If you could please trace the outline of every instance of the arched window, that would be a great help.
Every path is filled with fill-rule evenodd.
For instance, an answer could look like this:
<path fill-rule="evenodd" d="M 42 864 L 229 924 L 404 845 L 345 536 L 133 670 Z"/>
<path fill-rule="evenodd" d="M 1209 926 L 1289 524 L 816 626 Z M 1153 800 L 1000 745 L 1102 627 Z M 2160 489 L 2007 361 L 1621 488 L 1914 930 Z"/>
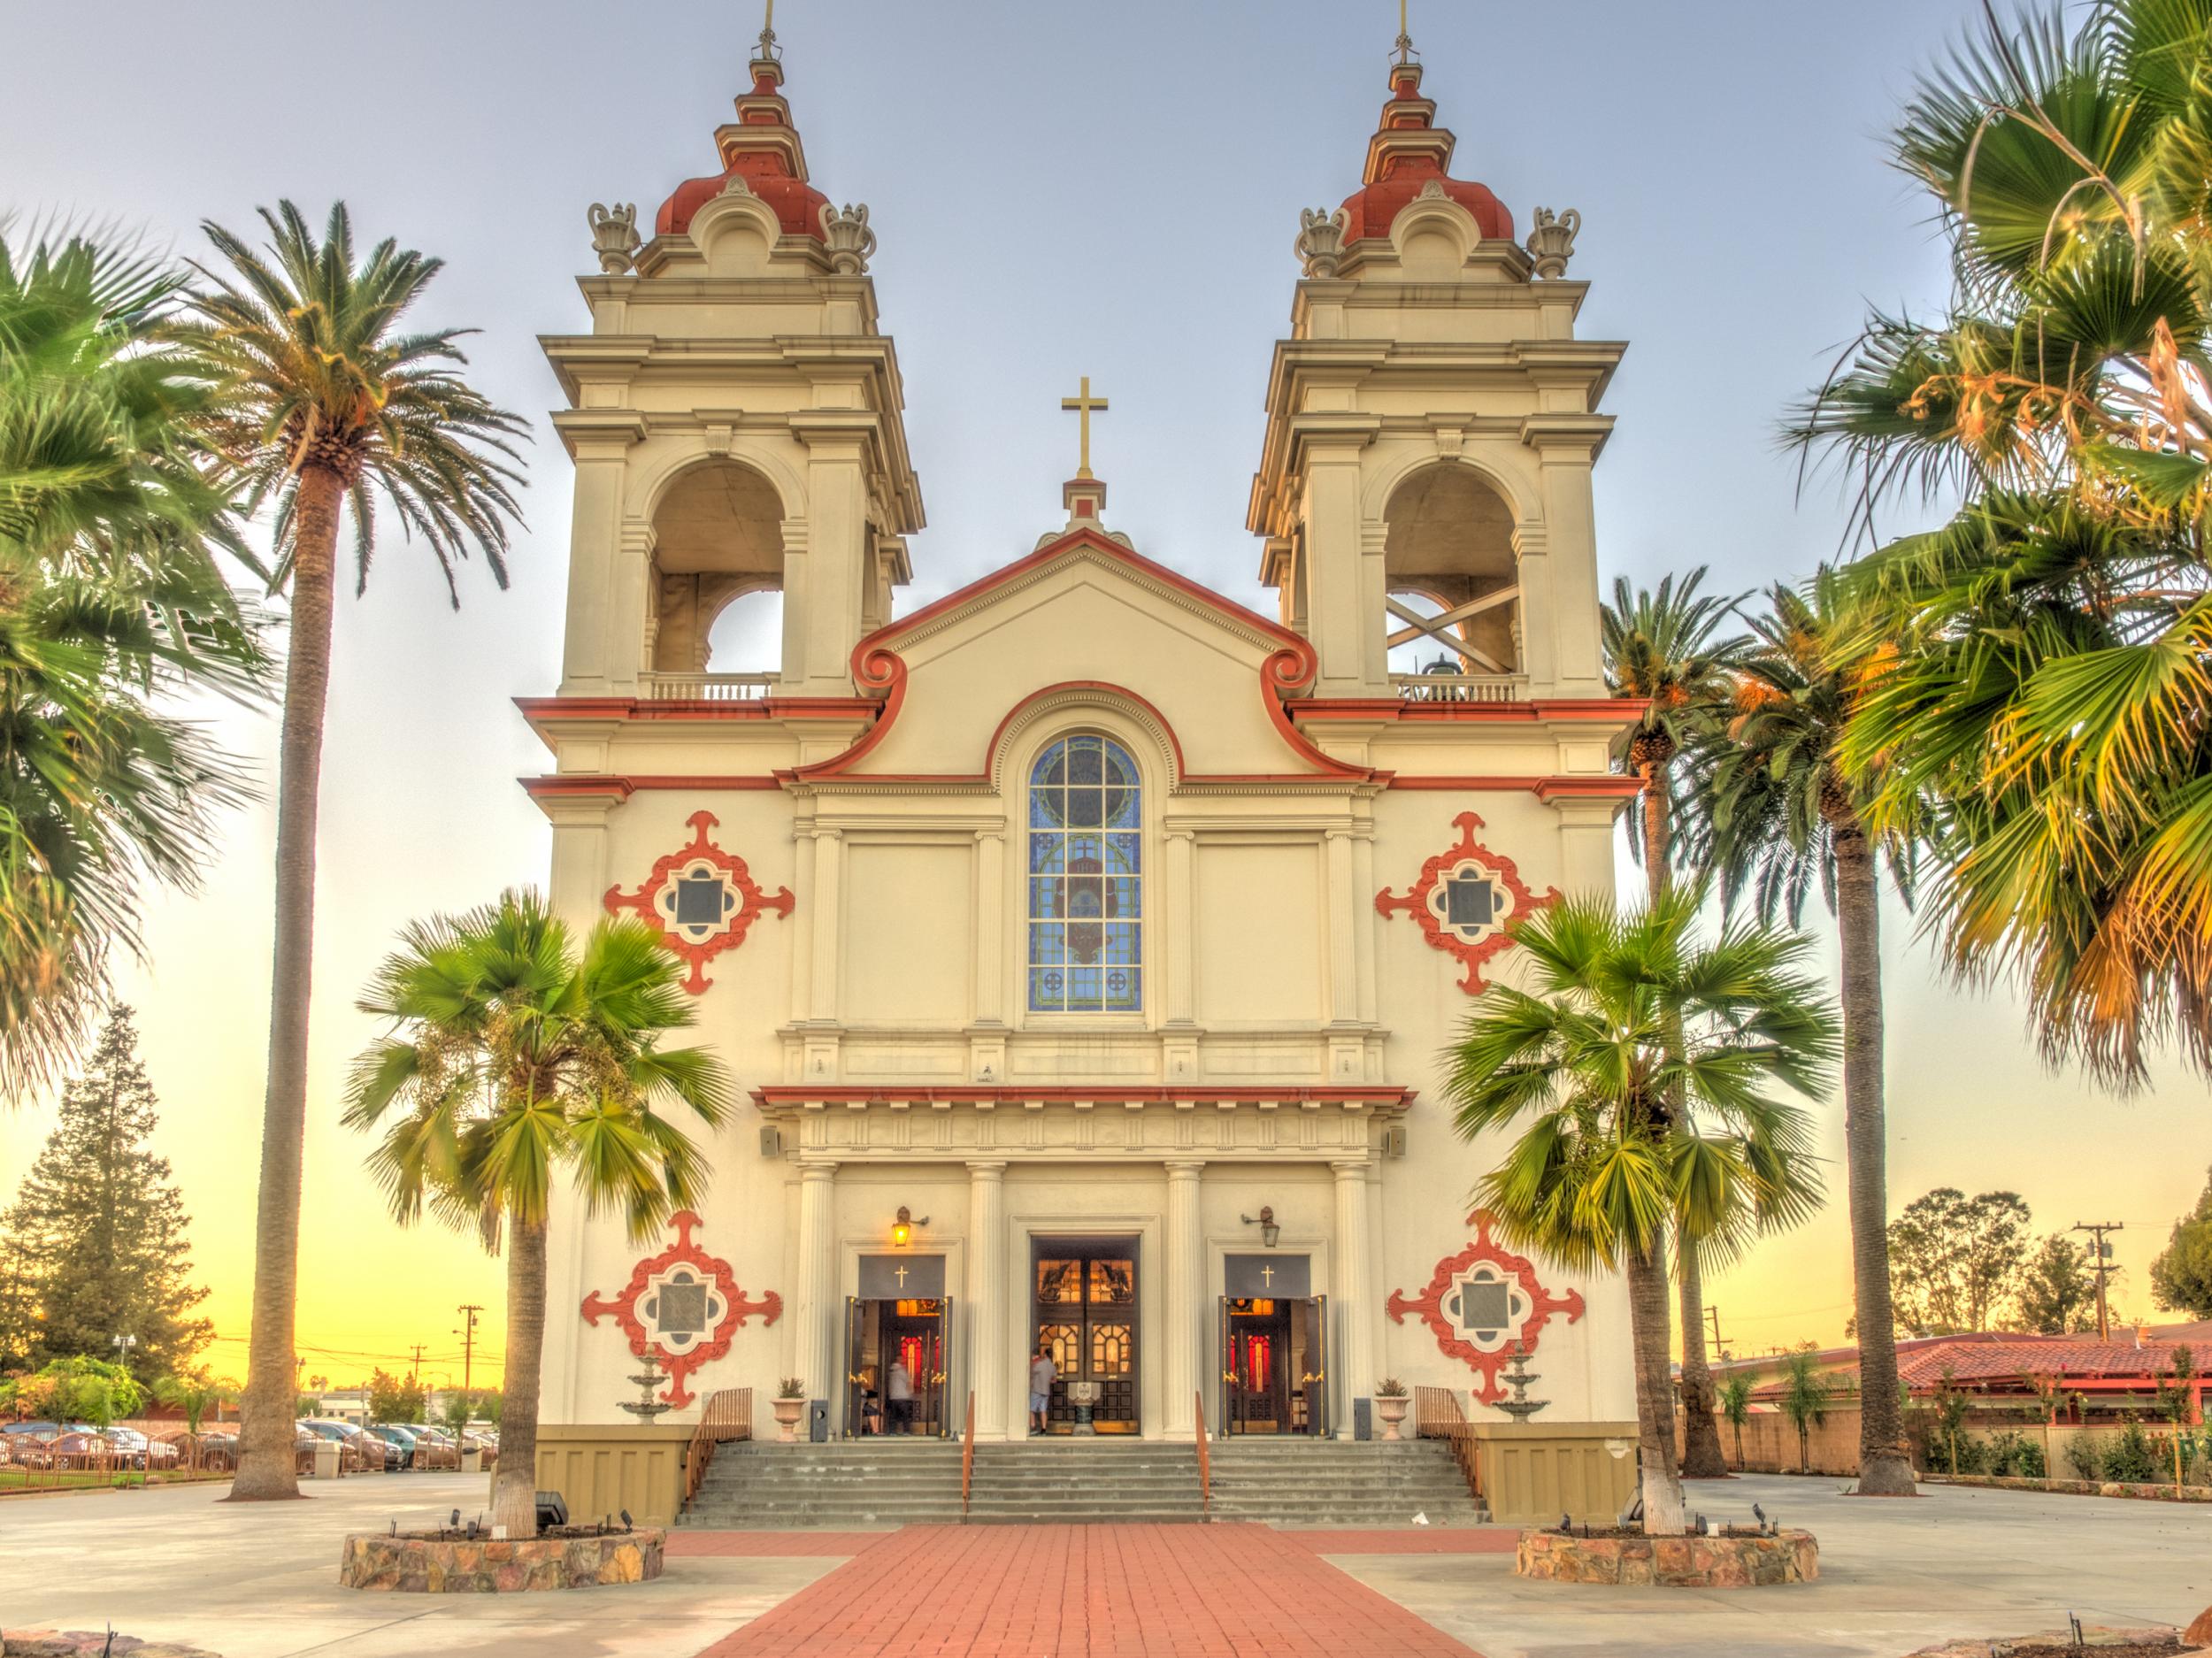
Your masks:
<path fill-rule="evenodd" d="M 1139 1011 L 1141 1008 L 1141 793 L 1139 769 L 1125 749 L 1099 735 L 1073 735 L 1054 743 L 1039 757 L 1030 774 L 1027 881 L 1028 1009 L 1042 1012 Z"/>

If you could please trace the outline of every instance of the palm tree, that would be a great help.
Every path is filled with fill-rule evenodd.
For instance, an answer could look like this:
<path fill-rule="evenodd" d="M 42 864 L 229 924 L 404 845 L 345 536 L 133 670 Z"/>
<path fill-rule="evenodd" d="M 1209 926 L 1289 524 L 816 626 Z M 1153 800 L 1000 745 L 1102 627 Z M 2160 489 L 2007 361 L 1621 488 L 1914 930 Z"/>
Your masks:
<path fill-rule="evenodd" d="M 357 1057 L 348 1086 L 347 1125 L 383 1132 L 371 1160 L 403 1224 L 429 1212 L 507 1249 L 506 1361 L 494 1520 L 513 1536 L 534 1535 L 535 1426 L 545 1316 L 547 1229 L 557 1168 L 565 1165 L 588 1216 L 618 1211 L 637 1240 L 655 1232 L 672 1211 L 696 1201 L 709 1171 L 697 1148 L 658 1108 L 681 1104 L 711 1129 L 726 1117 L 730 1089 L 725 1068 L 703 1048 L 661 1048 L 662 1036 L 695 1020 L 680 966 L 652 928 L 632 918 L 599 920 L 579 949 L 535 893 L 507 893 L 495 905 L 410 926 L 357 1005 L 392 1023 L 392 1032 Z"/>
<path fill-rule="evenodd" d="M 194 888 L 221 814 L 244 793 L 235 766 L 197 726 L 157 710 L 162 701 L 190 683 L 250 696 L 265 672 L 253 618 L 236 603 L 218 565 L 224 552 L 248 563 L 221 479 L 195 441 L 212 394 L 205 375 L 173 337 L 180 284 L 176 272 L 129 249 L 75 236 L 12 249 L 0 239 L 0 1090 L 12 1099 L 57 1073 L 108 998 L 108 966 L 117 951 L 136 949 L 139 899 L 150 880 Z"/>
<path fill-rule="evenodd" d="M 1710 1259 L 1726 1259 L 1755 1235 L 1800 1222 L 1818 1202 L 1805 1112 L 1767 1094 L 1774 1084 L 1809 1095 L 1822 1088 L 1837 1046 L 1836 1021 L 1811 980 L 1797 971 L 1802 941 L 1774 932 L 1736 926 L 1709 947 L 1694 936 L 1697 892 L 1672 891 L 1641 913 L 1617 915 L 1609 900 L 1573 899 L 1528 915 L 1513 931 L 1529 963 L 1530 991 L 1495 985 L 1485 993 L 1449 1055 L 1446 1088 L 1463 1138 L 1525 1123 L 1479 1189 L 1503 1235 L 1578 1270 L 1622 1270 L 1626 1277 L 1634 1350 L 1645 1530 L 1659 1535 L 1683 1531 L 1686 1508 L 1674 1466 L 1666 1260 L 1669 1233 L 1696 1245 Z"/>
<path fill-rule="evenodd" d="M 1737 1468 L 1745 1468 L 1742 1431 L 1750 1416 L 1755 1384 L 1748 1372 L 1739 1370 L 1732 1373 L 1717 1386 L 1717 1398 L 1718 1411 L 1731 1424 L 1734 1439 Z"/>
<path fill-rule="evenodd" d="M 1948 235 L 1958 278 L 1948 312 L 1929 322 L 1875 315 L 1848 366 L 1801 412 L 1795 436 L 1855 469 L 1867 513 L 1900 494 L 1956 487 L 1968 502 L 1949 525 L 1885 550 L 1859 579 L 1890 606 L 1909 650 L 1869 695 L 1844 758 L 1855 771 L 1885 765 L 1889 783 L 1870 803 L 1878 824 L 1891 801 L 1935 801 L 1930 925 L 1955 972 L 2018 981 L 2044 1052 L 2124 1086 L 2141 1081 L 2145 1050 L 2170 1033 L 2200 1070 L 2212 1070 L 2212 573 L 2202 529 L 2212 476 L 2212 227 L 2202 205 L 2212 132 L 2212 41 L 2200 4 L 2103 0 L 2072 27 L 2055 0 L 2010 32 L 1998 24 L 1919 90 L 1894 135 L 1897 162 L 1928 190 Z"/>
<path fill-rule="evenodd" d="M 280 739 L 273 987 L 250 1352 L 234 1499 L 296 1496 L 291 1423 L 298 1228 L 312 957 L 315 845 L 324 717 L 331 666 L 336 548 L 342 516 L 352 516 L 357 592 L 367 581 L 379 501 L 437 557 L 457 606 L 454 564 L 478 548 L 501 587 L 519 473 L 511 464 L 523 421 L 488 402 L 457 375 L 459 331 L 400 333 L 400 320 L 441 269 L 441 262 L 383 241 L 357 263 L 347 209 L 334 205 L 320 240 L 289 201 L 262 215 L 272 236 L 265 256 L 217 225 L 203 226 L 227 267 L 209 270 L 188 338 L 219 380 L 223 407 L 216 439 L 244 482 L 246 510 L 275 501 L 275 585 L 290 589 L 290 625 Z"/>
<path fill-rule="evenodd" d="M 189 1433 L 196 1439 L 204 1419 L 210 1409 L 217 1409 L 235 1393 L 235 1385 L 212 1377 L 204 1368 L 169 1375 L 156 1384 L 155 1393 L 160 1402 L 184 1411 Z"/>
<path fill-rule="evenodd" d="M 1816 1352 L 1809 1348 L 1791 1352 L 1784 1361 L 1777 1404 L 1793 1426 L 1800 1442 L 1801 1474 L 1809 1474 L 1809 1435 L 1812 1428 L 1824 1424 L 1828 1408 L 1834 1391 L 1833 1378 L 1819 1369 Z"/>
<path fill-rule="evenodd" d="M 1870 656 L 1838 575 L 1824 567 L 1802 593 L 1778 583 L 1768 595 L 1769 610 L 1750 622 L 1757 645 L 1742 658 L 1738 715 L 1701 756 L 1711 776 L 1709 850 L 1731 906 L 1750 887 L 1763 921 L 1800 926 L 1806 898 L 1816 880 L 1837 919 L 1844 1029 L 1843 1079 L 1856 1330 L 1863 1379 L 1859 1487 L 1869 1494 L 1909 1494 L 1914 1489 L 1898 1376 L 1889 1258 L 1878 882 L 1884 861 L 1902 893 L 1912 892 L 1914 842 L 1903 828 L 1878 832 L 1866 821 L 1862 780 L 1847 771 L 1839 753 L 1868 678 L 1886 657 Z M 1891 823 L 1910 823 L 1901 802 L 1893 802 Z"/>
<path fill-rule="evenodd" d="M 1687 799 L 1678 798 L 1678 757 L 1721 720 L 1735 689 L 1731 666 L 1750 642 L 1740 634 L 1716 637 L 1733 602 L 1696 594 L 1708 572 L 1701 565 L 1691 571 L 1677 589 L 1671 576 L 1662 579 L 1655 595 L 1617 578 L 1613 602 L 1601 610 L 1601 629 L 1609 689 L 1617 697 L 1639 699 L 1646 706 L 1634 725 L 1615 740 L 1616 758 L 1643 780 L 1640 835 L 1632 833 L 1631 845 L 1645 867 L 1650 896 L 1655 902 L 1669 888 L 1678 848 L 1691 844 L 1674 834 L 1674 822 L 1685 805 L 1701 817 L 1706 808 L 1694 779 Z M 1681 1471 L 1685 1478 L 1723 1478 L 1727 1471 L 1714 1416 L 1715 1397 L 1706 1346 L 1701 1271 L 1694 1243 L 1684 1243 L 1678 1265 L 1679 1326 L 1682 1346 L 1681 1397 L 1685 1414 Z"/>

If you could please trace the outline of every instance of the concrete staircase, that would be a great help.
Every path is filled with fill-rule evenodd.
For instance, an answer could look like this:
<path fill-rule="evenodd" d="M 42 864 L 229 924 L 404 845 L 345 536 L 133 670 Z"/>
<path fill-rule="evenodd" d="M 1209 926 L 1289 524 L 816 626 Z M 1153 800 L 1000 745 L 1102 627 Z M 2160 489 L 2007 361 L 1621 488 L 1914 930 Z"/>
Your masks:
<path fill-rule="evenodd" d="M 760 1441 L 731 1441 L 718 1446 L 701 1490 L 679 1523 L 684 1526 L 723 1530 L 782 1529 L 860 1529 L 899 1524 L 960 1524 L 961 1447 L 957 1441 L 884 1436 L 820 1444 L 784 1445 Z"/>
<path fill-rule="evenodd" d="M 1363 1528 L 1407 1525 L 1417 1512 L 1434 1526 L 1469 1526 L 1488 1523 L 1487 1508 L 1472 1499 L 1448 1443 L 1436 1439 L 1358 1442 L 1253 1436 L 1217 1441 L 1212 1450 L 1212 1517 L 1217 1521 L 1263 1521 L 1286 1526 Z"/>
<path fill-rule="evenodd" d="M 1203 1522 L 1204 1516 L 1195 1445 L 1104 1438 L 978 1444 L 969 1521 L 979 1524 L 1107 1524 Z"/>
<path fill-rule="evenodd" d="M 680 1524 L 703 1529 L 855 1529 L 909 1524 L 961 1524 L 961 1446 L 956 1441 L 893 1437 L 814 1445 L 737 1441 L 719 1446 L 700 1493 Z M 1211 1448 L 1212 1519 L 1330 1527 L 1402 1526 L 1421 1512 L 1433 1526 L 1486 1524 L 1486 1512 L 1471 1498 L 1448 1446 L 1439 1440 L 1359 1443 L 1255 1437 L 1216 1441 Z M 1194 1445 L 1104 1438 L 978 1444 L 969 1524 L 1105 1524 L 1201 1522 L 1205 1518 Z"/>

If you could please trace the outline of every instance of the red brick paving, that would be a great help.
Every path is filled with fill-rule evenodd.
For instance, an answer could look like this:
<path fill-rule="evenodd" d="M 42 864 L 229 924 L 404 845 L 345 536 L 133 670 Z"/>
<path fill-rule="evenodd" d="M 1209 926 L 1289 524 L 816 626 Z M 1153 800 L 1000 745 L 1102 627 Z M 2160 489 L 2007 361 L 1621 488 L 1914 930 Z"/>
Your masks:
<path fill-rule="evenodd" d="M 1480 1658 L 1468 1647 L 1324 1562 L 1292 1535 L 1257 1524 L 912 1527 L 874 1539 L 867 1550 L 698 1655 L 702 1658 Z"/>
<path fill-rule="evenodd" d="M 834 1557 L 856 1555 L 895 1534 L 892 1531 L 787 1531 L 677 1530 L 668 1532 L 664 1553 L 669 1557 Z"/>

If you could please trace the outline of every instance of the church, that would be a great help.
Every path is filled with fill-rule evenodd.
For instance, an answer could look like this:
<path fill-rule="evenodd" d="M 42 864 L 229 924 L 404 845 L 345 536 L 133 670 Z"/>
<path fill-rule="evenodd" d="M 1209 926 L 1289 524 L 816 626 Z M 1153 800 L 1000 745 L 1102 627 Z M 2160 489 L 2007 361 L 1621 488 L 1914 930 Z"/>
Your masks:
<path fill-rule="evenodd" d="M 1356 188 L 1285 229 L 1289 318 L 1270 363 L 1247 522 L 1270 614 L 1208 590 L 1115 530 L 1107 481 L 1091 467 L 1091 383 L 1067 399 L 1079 458 L 1029 553 L 918 609 L 901 606 L 926 520 L 895 342 L 880 328 L 867 209 L 839 206 L 811 180 L 772 30 L 765 31 L 710 174 L 677 184 L 650 217 L 595 206 L 588 330 L 542 341 L 570 405 L 554 417 L 576 474 L 563 666 L 557 694 L 519 702 L 551 762 L 524 785 L 552 823 L 552 900 L 580 929 L 608 913 L 641 917 L 683 962 L 699 1025 L 750 1100 L 710 1146 L 711 1195 L 643 1247 L 566 1201 L 553 1224 L 539 1479 L 591 1512 L 604 1469 L 675 1456 L 714 1398 L 742 1400 L 761 1440 L 780 1389 L 800 1439 L 1065 1439 L 1357 1441 L 1389 1437 L 1404 1389 L 1444 1389 L 1468 1419 L 1630 1455 L 1635 1413 L 1624 1287 L 1508 1248 L 1471 1197 L 1495 1148 L 1460 1139 L 1440 1095 L 1440 1054 L 1486 986 L 1517 972 L 1509 923 L 1566 892 L 1611 891 L 1616 817 L 1636 785 L 1609 770 L 1609 743 L 1636 711 L 1603 685 L 1591 475 L 1612 426 L 1599 404 L 1625 346 L 1575 335 L 1586 285 L 1567 276 L 1579 217 L 1537 208 L 1524 228 L 1489 188 L 1452 176 L 1454 146 L 1402 35 Z M 780 662 L 766 673 L 718 668 L 708 641 L 726 606 L 780 595 Z M 1502 1413 L 1516 1349 L 1540 1377 L 1544 1415 L 1523 1424 Z M 937 532 L 935 557 L 964 559 L 956 526 Z"/>

